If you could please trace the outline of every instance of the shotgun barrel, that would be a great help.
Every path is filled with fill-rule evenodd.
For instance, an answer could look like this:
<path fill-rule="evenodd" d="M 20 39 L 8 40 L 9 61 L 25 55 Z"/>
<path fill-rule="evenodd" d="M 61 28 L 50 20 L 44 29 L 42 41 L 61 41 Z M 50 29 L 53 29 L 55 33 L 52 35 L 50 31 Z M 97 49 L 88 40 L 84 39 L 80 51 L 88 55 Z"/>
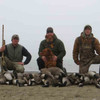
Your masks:
<path fill-rule="evenodd" d="M 4 57 L 5 59 L 4 55 L 4 51 L 3 50 L 2 55 L 1 59 L 2 57 L 1 66 L 1 73 L 4 73 Z M 5 46 L 4 33 L 4 25 L 2 25 L 2 46 Z"/>

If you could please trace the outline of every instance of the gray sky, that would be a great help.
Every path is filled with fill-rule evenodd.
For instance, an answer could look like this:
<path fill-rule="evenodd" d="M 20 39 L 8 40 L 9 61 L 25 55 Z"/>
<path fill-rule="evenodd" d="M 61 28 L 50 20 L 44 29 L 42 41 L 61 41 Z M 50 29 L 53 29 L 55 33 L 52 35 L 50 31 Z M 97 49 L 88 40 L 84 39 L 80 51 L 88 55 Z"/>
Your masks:
<path fill-rule="evenodd" d="M 20 38 L 20 44 L 24 45 L 31 53 L 33 57 L 31 63 L 27 66 L 25 66 L 26 70 L 38 70 L 36 63 L 36 59 L 38 56 L 38 48 L 41 40 L 43 40 L 46 33 L 46 28 L 49 26 L 53 27 L 54 29 L 55 34 L 64 42 L 66 49 L 67 53 L 65 57 L 64 58 L 64 65 L 67 69 L 69 71 L 78 71 L 78 67 L 74 64 L 72 57 L 73 44 L 76 37 L 80 35 L 81 31 L 82 32 L 85 25 L 90 24 L 93 28 L 93 32 L 96 38 L 100 39 L 100 27 L 100 0 L 0 0 L 0 35 L 1 33 L 1 27 L 3 23 L 5 26 L 5 36 L 6 42 L 7 44 L 11 42 L 11 36 L 16 33 L 19 34 Z M 98 67 L 92 66 L 91 69 L 97 71 L 98 69 Z M 1 40 L 1 36 L 0 39 Z"/>

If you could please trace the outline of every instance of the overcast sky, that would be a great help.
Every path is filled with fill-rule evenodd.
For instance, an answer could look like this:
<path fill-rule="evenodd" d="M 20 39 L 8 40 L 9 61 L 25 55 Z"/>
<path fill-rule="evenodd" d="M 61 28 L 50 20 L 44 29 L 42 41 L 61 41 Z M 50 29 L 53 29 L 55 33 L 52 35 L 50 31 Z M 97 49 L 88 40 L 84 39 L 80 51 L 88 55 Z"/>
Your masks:
<path fill-rule="evenodd" d="M 95 37 L 99 39 L 100 39 L 100 0 L 0 0 L 0 41 L 1 39 L 1 27 L 3 23 L 5 26 L 5 34 L 6 44 L 10 43 L 11 41 L 11 36 L 14 34 L 18 34 L 20 37 L 20 44 L 24 45 L 29 51 L 32 55 L 33 57 L 31 63 L 27 66 L 25 66 L 26 70 L 38 70 L 38 68 L 36 64 L 36 59 L 38 56 L 38 51 L 39 45 L 41 40 L 43 40 L 46 33 L 46 29 L 50 26 L 54 28 L 54 31 L 58 38 L 62 40 L 64 42 L 67 54 L 66 55 L 64 58 L 64 65 L 67 69 L 69 71 L 78 71 L 78 67 L 74 64 L 72 57 L 73 44 L 76 37 L 78 37 L 83 30 L 84 26 L 88 24 L 90 24 L 93 28 L 93 32 Z M 93 66 L 92 69 L 92 70 L 98 70 L 98 67 Z M 0 42 L 1 44 L 1 40 Z"/>

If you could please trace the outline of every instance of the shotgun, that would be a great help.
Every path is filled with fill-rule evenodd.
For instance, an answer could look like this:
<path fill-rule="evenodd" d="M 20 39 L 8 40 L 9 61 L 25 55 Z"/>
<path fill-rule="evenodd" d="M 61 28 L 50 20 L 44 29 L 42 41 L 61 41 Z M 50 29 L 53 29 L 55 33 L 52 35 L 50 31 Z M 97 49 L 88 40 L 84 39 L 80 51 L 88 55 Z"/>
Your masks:
<path fill-rule="evenodd" d="M 2 57 L 1 62 L 1 73 L 3 74 L 5 72 L 4 67 L 4 57 L 5 59 L 4 55 L 4 51 L 3 50 L 2 55 L 1 59 Z M 4 25 L 2 25 L 2 47 L 5 46 L 4 33 Z"/>

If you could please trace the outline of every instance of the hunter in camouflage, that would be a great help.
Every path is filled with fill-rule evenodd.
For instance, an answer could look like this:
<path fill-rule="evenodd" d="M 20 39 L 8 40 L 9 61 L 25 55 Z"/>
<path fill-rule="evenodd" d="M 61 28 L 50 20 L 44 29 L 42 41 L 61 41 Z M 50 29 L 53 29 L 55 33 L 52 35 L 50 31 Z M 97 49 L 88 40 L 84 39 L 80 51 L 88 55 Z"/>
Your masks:
<path fill-rule="evenodd" d="M 83 74 L 88 72 L 89 68 L 91 64 L 100 64 L 100 45 L 98 39 L 95 38 L 92 33 L 92 27 L 90 25 L 86 25 L 84 28 L 84 30 L 81 34 L 81 36 L 77 37 L 74 44 L 73 53 L 73 57 L 74 61 L 78 66 L 79 64 L 79 73 Z"/>

